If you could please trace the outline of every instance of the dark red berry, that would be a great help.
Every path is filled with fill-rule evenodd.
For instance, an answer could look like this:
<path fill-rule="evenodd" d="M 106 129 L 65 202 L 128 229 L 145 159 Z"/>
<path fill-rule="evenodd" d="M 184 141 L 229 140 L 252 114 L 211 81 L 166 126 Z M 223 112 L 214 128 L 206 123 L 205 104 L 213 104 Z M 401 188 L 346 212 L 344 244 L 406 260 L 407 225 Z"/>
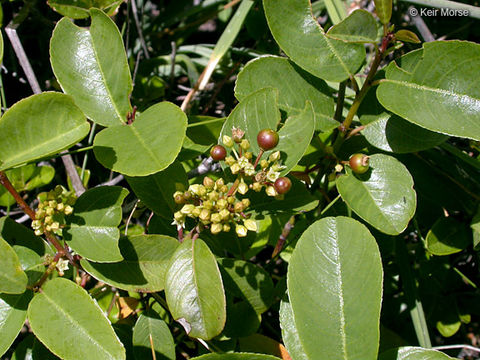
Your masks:
<path fill-rule="evenodd" d="M 216 161 L 224 160 L 227 154 L 226 149 L 221 145 L 216 145 L 212 147 L 210 152 L 210 156 Z"/>
<path fill-rule="evenodd" d="M 350 157 L 349 164 L 353 172 L 357 174 L 363 174 L 368 171 L 369 167 L 369 156 L 368 156 L 364 154 L 359 153 L 355 154 Z"/>
<path fill-rule="evenodd" d="M 279 141 L 279 136 L 277 132 L 271 129 L 263 129 L 258 133 L 257 138 L 257 142 L 260 148 L 264 150 L 265 151 L 272 149 L 276 147 Z"/>
<path fill-rule="evenodd" d="M 288 192 L 290 189 L 292 185 L 291 181 L 289 178 L 285 177 L 280 177 L 275 181 L 274 186 L 275 190 L 280 194 L 284 194 Z"/>

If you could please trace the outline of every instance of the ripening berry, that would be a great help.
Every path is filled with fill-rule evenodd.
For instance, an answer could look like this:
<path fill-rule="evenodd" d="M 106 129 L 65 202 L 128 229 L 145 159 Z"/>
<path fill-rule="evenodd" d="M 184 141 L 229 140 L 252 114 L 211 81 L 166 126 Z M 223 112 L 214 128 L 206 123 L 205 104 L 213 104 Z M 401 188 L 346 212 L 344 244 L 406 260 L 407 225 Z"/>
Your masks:
<path fill-rule="evenodd" d="M 292 185 L 291 181 L 289 178 L 285 177 L 280 177 L 275 181 L 274 185 L 275 189 L 279 194 L 283 194 L 287 193 L 290 189 Z"/>
<path fill-rule="evenodd" d="M 260 148 L 265 151 L 270 150 L 276 147 L 279 141 L 279 136 L 277 132 L 271 129 L 263 129 L 258 133 L 257 138 L 257 142 Z"/>
<path fill-rule="evenodd" d="M 369 168 L 369 156 L 368 156 L 364 154 L 359 153 L 355 154 L 350 157 L 349 164 L 353 172 L 357 174 L 363 174 L 367 172 Z"/>
<path fill-rule="evenodd" d="M 221 145 L 216 145 L 211 148 L 210 155 L 213 159 L 213 160 L 218 161 L 224 160 L 227 154 L 226 149 Z"/>

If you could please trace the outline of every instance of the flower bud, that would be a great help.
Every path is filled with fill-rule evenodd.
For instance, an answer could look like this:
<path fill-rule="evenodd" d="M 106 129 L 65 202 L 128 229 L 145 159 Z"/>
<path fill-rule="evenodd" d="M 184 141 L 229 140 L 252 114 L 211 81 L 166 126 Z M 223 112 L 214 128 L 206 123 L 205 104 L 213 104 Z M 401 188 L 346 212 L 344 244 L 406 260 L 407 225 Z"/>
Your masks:
<path fill-rule="evenodd" d="M 280 151 L 276 151 L 271 154 L 270 155 L 268 160 L 271 162 L 274 162 L 279 160 L 280 158 Z"/>
<path fill-rule="evenodd" d="M 233 147 L 234 143 L 231 137 L 227 135 L 223 135 L 222 140 L 223 144 L 227 147 Z"/>
<path fill-rule="evenodd" d="M 248 230 L 256 232 L 257 230 L 257 225 L 255 221 L 251 219 L 247 219 L 245 220 L 244 221 L 244 225 Z"/>
<path fill-rule="evenodd" d="M 242 225 L 236 225 L 236 226 L 235 230 L 239 238 L 240 237 L 246 237 L 248 231 L 246 227 Z"/>
<path fill-rule="evenodd" d="M 238 192 L 243 195 L 247 193 L 249 189 L 247 184 L 246 183 L 242 181 L 239 185 L 238 188 Z"/>
<path fill-rule="evenodd" d="M 199 219 L 203 222 L 208 222 L 210 219 L 210 211 L 206 209 L 202 209 L 199 215 Z"/>
<path fill-rule="evenodd" d="M 256 192 L 257 192 L 261 191 L 262 187 L 262 186 L 263 185 L 258 182 L 254 182 L 252 185 L 252 189 Z"/>
<path fill-rule="evenodd" d="M 267 186 L 266 190 L 265 190 L 267 195 L 273 197 L 278 195 L 278 194 L 274 187 L 272 186 Z"/>
<path fill-rule="evenodd" d="M 58 202 L 56 209 L 59 211 L 63 211 L 65 207 L 65 206 L 61 201 L 59 204 Z"/>
<path fill-rule="evenodd" d="M 235 163 L 230 167 L 232 174 L 237 174 L 241 169 L 240 165 L 237 163 Z"/>
<path fill-rule="evenodd" d="M 199 217 L 200 214 L 202 209 L 198 207 L 195 207 L 192 212 L 192 217 Z"/>
<path fill-rule="evenodd" d="M 187 215 L 191 215 L 195 207 L 193 204 L 187 204 L 183 206 L 181 210 L 180 210 L 182 214 Z"/>
<path fill-rule="evenodd" d="M 250 144 L 248 140 L 247 139 L 243 139 L 240 144 L 240 147 L 244 150 L 246 150 L 250 148 Z"/>
<path fill-rule="evenodd" d="M 46 207 L 45 210 L 46 215 L 50 216 L 54 214 L 54 209 L 50 207 Z"/>
<path fill-rule="evenodd" d="M 41 236 L 43 233 L 44 232 L 40 229 L 38 229 L 34 231 L 34 234 L 37 236 Z"/>
<path fill-rule="evenodd" d="M 73 212 L 73 208 L 69 205 L 67 205 L 64 209 L 64 213 L 65 215 L 69 215 Z"/>
<path fill-rule="evenodd" d="M 227 156 L 225 159 L 225 163 L 229 166 L 231 166 L 236 163 L 236 162 L 235 158 L 231 156 Z"/>
<path fill-rule="evenodd" d="M 40 229 L 42 225 L 41 221 L 39 220 L 33 220 L 31 224 L 31 227 L 35 230 Z"/>
<path fill-rule="evenodd" d="M 223 227 L 223 231 L 225 232 L 229 232 L 231 228 L 229 224 L 224 224 Z"/>
<path fill-rule="evenodd" d="M 191 199 L 192 195 L 193 194 L 189 191 L 187 191 L 183 193 L 183 196 L 185 200 L 187 200 Z"/>
<path fill-rule="evenodd" d="M 215 181 L 209 177 L 207 176 L 205 176 L 203 180 L 203 185 L 208 189 L 213 189 L 215 185 Z"/>
<path fill-rule="evenodd" d="M 219 193 L 216 191 L 211 191 L 208 195 L 208 199 L 212 201 L 217 201 L 219 198 Z"/>
<path fill-rule="evenodd" d="M 202 205 L 203 205 L 203 207 L 209 210 L 212 210 L 214 206 L 213 202 L 210 200 L 206 200 L 208 201 L 204 201 Z"/>
<path fill-rule="evenodd" d="M 222 231 L 223 227 L 221 224 L 217 223 L 213 223 L 210 228 L 211 233 L 215 235 L 216 234 L 220 233 Z"/>
<path fill-rule="evenodd" d="M 222 198 L 220 199 L 216 202 L 216 204 L 217 208 L 221 209 L 225 209 L 228 205 L 228 203 L 226 199 Z"/>
<path fill-rule="evenodd" d="M 42 219 L 46 214 L 45 210 L 41 209 L 38 209 L 35 214 L 35 218 L 38 219 Z"/>
<path fill-rule="evenodd" d="M 253 176 L 255 173 L 255 169 L 253 165 L 254 164 L 248 163 L 244 168 L 245 175 L 249 176 Z"/>
<path fill-rule="evenodd" d="M 212 214 L 211 215 L 210 220 L 214 223 L 220 223 L 222 219 L 221 220 L 221 215 L 218 213 L 214 213 Z"/>
<path fill-rule="evenodd" d="M 179 211 L 178 211 L 174 213 L 174 220 L 179 223 L 183 222 L 185 219 L 185 215 L 183 214 Z"/>
<path fill-rule="evenodd" d="M 248 160 L 252 159 L 253 155 L 253 153 L 251 152 L 245 152 L 244 157 L 248 159 Z"/>
<path fill-rule="evenodd" d="M 216 183 L 217 187 L 219 188 L 224 185 L 225 185 L 224 179 L 222 178 L 218 178 L 220 179 L 217 179 L 215 183 Z"/>
<path fill-rule="evenodd" d="M 54 191 L 55 195 L 58 196 L 62 195 L 63 191 L 63 187 L 60 185 L 56 185 L 53 191 Z"/>
<path fill-rule="evenodd" d="M 227 199 L 228 204 L 234 204 L 235 202 L 235 197 L 233 196 L 228 196 Z"/>
<path fill-rule="evenodd" d="M 60 226 L 61 225 L 57 222 L 53 222 L 50 227 L 51 227 L 51 231 L 54 231 L 59 230 Z"/>
<path fill-rule="evenodd" d="M 269 162 L 267 160 L 263 159 L 260 161 L 260 165 L 262 169 L 264 169 L 268 167 L 269 166 Z"/>
<path fill-rule="evenodd" d="M 46 216 L 44 219 L 44 223 L 47 224 L 51 224 L 53 221 L 53 217 L 51 216 Z"/>
<path fill-rule="evenodd" d="M 242 199 L 241 201 L 245 208 L 249 207 L 250 205 L 250 200 L 247 198 Z"/>
<path fill-rule="evenodd" d="M 230 215 L 230 212 L 226 209 L 222 209 L 219 213 L 220 216 L 222 220 L 226 220 L 229 219 Z"/>
<path fill-rule="evenodd" d="M 48 206 L 52 208 L 56 208 L 57 204 L 57 201 L 53 200 L 51 200 L 48 202 Z"/>
<path fill-rule="evenodd" d="M 234 211 L 237 213 L 243 212 L 243 211 L 245 207 L 243 203 L 242 202 L 239 202 L 235 203 L 234 207 Z"/>
<path fill-rule="evenodd" d="M 219 189 L 220 192 L 223 193 L 227 193 L 228 191 L 228 186 L 226 185 L 222 185 Z"/>

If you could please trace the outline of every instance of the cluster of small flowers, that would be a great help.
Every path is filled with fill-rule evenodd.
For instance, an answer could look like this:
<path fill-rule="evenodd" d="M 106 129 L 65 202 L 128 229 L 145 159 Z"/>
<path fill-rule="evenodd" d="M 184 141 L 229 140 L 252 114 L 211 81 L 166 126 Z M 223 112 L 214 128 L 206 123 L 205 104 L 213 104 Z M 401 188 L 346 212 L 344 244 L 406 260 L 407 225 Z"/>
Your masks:
<path fill-rule="evenodd" d="M 269 155 L 268 159 L 252 162 L 253 153 L 246 151 L 250 148 L 250 144 L 247 139 L 243 139 L 244 131 L 235 128 L 232 130 L 233 138 L 227 135 L 222 136 L 222 142 L 226 147 L 231 149 L 234 156 L 226 156 L 224 160 L 234 175 L 239 174 L 243 175 L 241 178 L 241 182 L 238 188 L 238 193 L 245 194 L 249 188 L 259 193 L 265 186 L 265 191 L 267 195 L 273 197 L 280 196 L 274 185 L 276 180 L 280 177 L 280 172 L 286 167 L 280 163 L 280 151 L 275 151 Z M 244 177 L 248 177 L 252 178 L 252 182 L 248 187 L 244 181 Z M 234 147 L 235 142 L 239 144 L 239 148 L 244 151 L 243 156 L 241 151 L 237 152 Z M 256 168 L 259 164 L 261 169 L 257 172 Z"/>
<path fill-rule="evenodd" d="M 35 214 L 35 220 L 33 220 L 31 225 L 34 230 L 36 235 L 38 236 L 50 231 L 54 232 L 63 227 L 65 223 L 64 216 L 69 215 L 73 212 L 73 206 L 76 200 L 75 196 L 67 193 L 67 192 L 62 186 L 58 185 L 55 188 L 47 193 L 43 193 L 38 196 L 40 201 Z"/>
<path fill-rule="evenodd" d="M 194 184 L 189 186 L 188 190 L 184 192 L 178 191 L 174 193 L 174 199 L 177 204 L 184 204 L 180 211 L 175 212 L 173 225 L 185 227 L 185 222 L 187 217 L 199 220 L 205 227 L 209 227 L 212 234 L 217 234 L 222 231 L 229 232 L 231 228 L 231 224 L 235 224 L 235 231 L 239 237 L 243 237 L 247 236 L 247 230 L 256 231 L 257 227 L 255 221 L 247 218 L 243 213 L 250 205 L 250 200 L 245 198 L 241 200 L 236 199 L 235 196 L 228 194 L 229 189 L 222 178 L 215 180 L 207 176 L 203 179 L 203 184 Z"/>

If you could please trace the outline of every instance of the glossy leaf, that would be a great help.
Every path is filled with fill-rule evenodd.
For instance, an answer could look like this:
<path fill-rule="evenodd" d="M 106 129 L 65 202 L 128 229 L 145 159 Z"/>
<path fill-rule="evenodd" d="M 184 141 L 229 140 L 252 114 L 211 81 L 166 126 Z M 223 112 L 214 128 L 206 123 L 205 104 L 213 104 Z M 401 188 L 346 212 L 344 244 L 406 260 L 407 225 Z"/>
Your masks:
<path fill-rule="evenodd" d="M 189 239 L 184 241 L 177 249 L 173 255 L 166 275 L 165 288 L 166 299 L 171 313 L 175 320 L 181 323 L 189 336 L 207 340 L 213 338 L 221 332 L 224 326 L 226 318 L 226 306 L 224 290 L 220 273 L 214 256 L 206 244 L 200 239 L 193 241 Z"/>
<path fill-rule="evenodd" d="M 231 131 L 233 127 L 239 128 L 245 132 L 245 138 L 250 141 L 250 150 L 255 155 L 259 153 L 260 149 L 257 143 L 257 136 L 259 132 L 264 129 L 272 129 L 276 130 L 280 119 L 280 114 L 277 106 L 278 90 L 273 88 L 264 88 L 247 96 L 242 102 L 237 105 L 225 122 L 219 140 L 220 144 L 223 135 L 231 136 Z M 265 159 L 272 151 L 280 151 L 282 155 L 282 160 L 286 168 L 281 171 L 281 176 L 287 174 L 299 161 L 307 149 L 315 129 L 315 116 L 311 102 L 307 101 L 303 106 L 303 110 L 287 119 L 284 126 L 278 131 L 279 139 L 278 145 L 272 150 L 265 152 Z"/>
<path fill-rule="evenodd" d="M 293 359 L 298 360 L 309 360 L 309 357 L 307 357 L 305 350 L 299 336 L 295 319 L 292 308 L 289 301 L 288 298 L 281 301 L 279 315 L 280 325 L 282 333 L 282 338 L 286 348 Z"/>
<path fill-rule="evenodd" d="M 370 155 L 370 169 L 364 175 L 357 175 L 346 165 L 346 174 L 341 176 L 337 180 L 337 188 L 343 199 L 354 212 L 375 228 L 387 234 L 395 235 L 400 233 L 406 228 L 416 209 L 416 194 L 413 188 L 413 179 L 404 165 L 394 158 L 383 154 Z"/>
<path fill-rule="evenodd" d="M 291 259 L 287 276 L 287 283 L 290 302 L 298 336 L 307 359 L 375 359 L 378 351 L 380 310 L 382 294 L 382 265 L 376 241 L 365 226 L 349 217 L 323 218 L 314 223 L 303 233 L 296 246 Z M 362 281 L 358 281 L 358 274 L 369 274 Z"/>
<path fill-rule="evenodd" d="M 274 291 L 273 283 L 269 274 L 257 265 L 241 260 L 225 258 L 218 260 L 220 265 L 220 269 L 226 292 L 230 293 L 236 297 L 246 300 L 259 315 L 267 310 L 273 301 Z"/>
<path fill-rule="evenodd" d="M 33 334 L 28 334 L 16 347 L 14 352 L 12 355 L 11 360 L 58 360 L 59 358 L 52 354 Z"/>
<path fill-rule="evenodd" d="M 0 356 L 4 354 L 9 348 L 22 328 L 26 319 L 28 304 L 32 297 L 32 292 L 27 291 L 20 295 L 14 295 L 0 294 Z"/>
<path fill-rule="evenodd" d="M 18 256 L 10 245 L 4 239 L 0 237 L 0 258 L 0 292 L 10 294 L 20 294 L 25 291 L 28 281 L 27 275 L 25 273 L 22 269 Z"/>
<path fill-rule="evenodd" d="M 129 95 L 132 89 L 132 82 L 122 39 L 119 31 L 115 24 L 103 11 L 96 9 L 90 9 L 92 21 L 89 29 L 81 28 L 65 17 L 57 23 L 51 39 L 50 52 L 51 62 L 53 71 L 64 92 L 72 96 L 77 104 L 89 119 L 103 126 L 110 126 L 126 123 L 128 114 L 131 110 Z"/>
<path fill-rule="evenodd" d="M 263 3 L 266 17 L 273 36 L 282 49 L 294 62 L 305 70 L 322 79 L 339 82 L 348 78 L 356 72 L 363 62 L 365 57 L 365 50 L 362 44 L 351 44 L 328 37 L 324 31 L 313 17 L 310 0 L 264 0 Z"/>
<path fill-rule="evenodd" d="M 72 97 L 59 93 L 48 92 L 31 96 L 18 102 L 9 109 L 0 119 L 0 167 L 1 171 L 29 162 L 58 153 L 68 148 L 82 139 L 87 135 L 90 127 L 85 117 L 81 111 L 74 103 Z"/>
<path fill-rule="evenodd" d="M 126 178 L 136 196 L 150 209 L 155 212 L 155 214 L 167 219 L 172 220 L 176 205 L 172 195 L 177 191 L 185 191 L 188 187 L 188 180 L 187 175 L 182 165 L 178 162 L 174 162 L 169 167 L 162 171 L 145 177 L 128 177 Z"/>
<path fill-rule="evenodd" d="M 379 360 L 445 360 L 454 359 L 439 351 L 431 349 L 426 349 L 418 347 L 400 347 L 402 348 L 392 349 L 382 354 L 379 358 Z"/>
<path fill-rule="evenodd" d="M 56 278 L 47 282 L 42 288 L 42 292 L 35 295 L 28 308 L 28 319 L 33 332 L 48 349 L 64 360 L 79 360 L 88 358 L 95 354 L 95 358 L 99 359 L 118 360 L 125 359 L 125 350 L 102 311 L 85 290 L 71 281 L 61 278 Z"/>
<path fill-rule="evenodd" d="M 173 338 L 167 325 L 160 317 L 158 314 L 151 310 L 148 312 L 140 315 L 135 325 L 133 332 L 133 342 L 135 358 L 141 360 L 152 357 L 152 353 L 155 352 L 156 359 L 161 360 L 166 360 L 168 359 L 175 360 L 175 347 Z"/>
<path fill-rule="evenodd" d="M 118 247 L 118 241 L 120 234 L 118 227 L 122 219 L 122 210 L 121 206 L 125 197 L 128 195 L 128 190 L 117 186 L 103 186 L 91 189 L 87 191 L 79 197 L 74 206 L 74 211 L 73 215 L 67 218 L 67 227 L 64 232 L 64 236 L 68 244 L 76 253 L 89 260 L 97 262 L 115 262 L 123 260 Z"/>
<path fill-rule="evenodd" d="M 119 0 L 54 0 L 50 0 L 46 3 L 54 10 L 62 15 L 75 19 L 81 19 L 86 18 L 90 16 L 89 9 L 93 8 L 97 8 L 102 10 L 109 15 L 113 15 L 123 1 Z"/>
<path fill-rule="evenodd" d="M 42 257 L 33 250 L 27 247 L 14 245 L 13 249 L 17 255 L 22 269 L 27 276 L 28 280 L 27 284 L 30 286 L 34 285 L 41 277 L 45 271 L 45 259 L 46 258 Z"/>
<path fill-rule="evenodd" d="M 382 24 L 386 25 L 389 23 L 392 13 L 392 0 L 374 0 L 377 15 L 379 18 Z"/>
<path fill-rule="evenodd" d="M 292 359 L 283 345 L 277 341 L 264 335 L 258 333 L 247 337 L 239 338 L 239 350 L 243 352 L 249 352 L 267 354 L 276 356 L 284 360 L 292 360 Z"/>
<path fill-rule="evenodd" d="M 341 22 L 335 25 L 328 30 L 327 35 L 332 38 L 352 43 L 376 43 L 377 39 L 377 26 L 374 18 L 367 10 L 359 9 L 354 11 L 346 18 Z"/>
<path fill-rule="evenodd" d="M 51 182 L 55 174 L 54 168 L 50 166 L 36 166 L 33 164 L 29 164 L 24 166 L 5 171 L 5 173 L 14 187 L 18 192 L 27 191 L 43 186 Z M 12 195 L 2 186 L 0 189 L 0 206 L 10 206 L 16 203 Z"/>
<path fill-rule="evenodd" d="M 259 354 L 251 353 L 233 353 L 217 354 L 213 353 L 197 357 L 191 359 L 194 360 L 278 360 L 279 358 L 274 356 L 268 355 Z"/>
<path fill-rule="evenodd" d="M 421 43 L 420 39 L 418 37 L 415 33 L 405 29 L 401 29 L 395 33 L 395 36 L 396 40 L 397 40 L 410 43 L 417 43 L 415 44 Z"/>
<path fill-rule="evenodd" d="M 278 90 L 271 88 L 264 88 L 253 93 L 244 98 L 233 110 L 224 123 L 219 139 L 219 143 L 222 144 L 222 136 L 225 135 L 231 136 L 233 127 L 239 128 L 245 132 L 244 138 L 250 141 L 250 151 L 257 155 L 260 150 L 256 140 L 260 130 L 265 129 L 276 129 L 281 119 L 279 110 L 277 106 Z"/>
<path fill-rule="evenodd" d="M 468 246 L 471 242 L 470 230 L 468 226 L 450 217 L 443 217 L 438 220 L 435 223 L 428 233 L 425 239 L 426 241 L 426 247 L 429 252 L 434 255 L 448 255 L 460 252 Z"/>
<path fill-rule="evenodd" d="M 119 242 L 119 248 L 124 260 L 116 263 L 106 264 L 89 262 L 85 260 L 81 260 L 82 267 L 92 276 L 112 286 L 129 291 L 154 292 L 163 290 L 164 286 L 165 276 L 170 258 L 175 251 L 179 244 L 176 239 L 162 235 L 135 235 L 137 236 L 122 237 Z"/>
<path fill-rule="evenodd" d="M 244 301 L 233 302 L 228 299 L 228 293 L 227 296 L 227 305 L 226 309 L 227 311 L 226 322 L 222 334 L 230 338 L 239 338 L 251 335 L 258 331 L 262 318 L 252 307 L 248 302 Z"/>
<path fill-rule="evenodd" d="M 331 92 L 325 82 L 315 77 L 301 69 L 288 59 L 274 56 L 266 56 L 255 59 L 247 64 L 243 70 L 239 73 L 236 83 L 235 90 L 235 96 L 239 101 L 243 101 L 249 94 L 266 87 L 271 87 L 276 88 L 279 92 L 278 105 L 281 110 L 286 111 L 288 115 L 294 115 L 302 112 L 305 106 L 306 100 L 310 100 L 315 114 L 316 130 L 328 132 L 338 126 L 338 122 L 333 119 L 334 113 L 334 100 L 331 96 Z"/>
<path fill-rule="evenodd" d="M 387 68 L 386 77 L 377 89 L 377 96 L 381 104 L 388 110 L 415 124 L 430 130 L 454 136 L 480 140 L 480 86 L 476 80 L 480 75 L 480 45 L 463 41 L 436 41 L 423 44 L 423 56 L 415 67 L 407 69 L 400 68 L 393 61 Z"/>
<path fill-rule="evenodd" d="M 97 134 L 94 141 L 94 150 L 95 156 L 100 163 L 111 170 L 130 176 L 144 176 L 156 173 L 166 168 L 173 162 L 180 151 L 185 135 L 187 123 L 187 117 L 179 107 L 169 102 L 164 102 L 153 105 L 140 115 L 137 115 L 136 120 L 130 125 L 111 126 Z"/>

